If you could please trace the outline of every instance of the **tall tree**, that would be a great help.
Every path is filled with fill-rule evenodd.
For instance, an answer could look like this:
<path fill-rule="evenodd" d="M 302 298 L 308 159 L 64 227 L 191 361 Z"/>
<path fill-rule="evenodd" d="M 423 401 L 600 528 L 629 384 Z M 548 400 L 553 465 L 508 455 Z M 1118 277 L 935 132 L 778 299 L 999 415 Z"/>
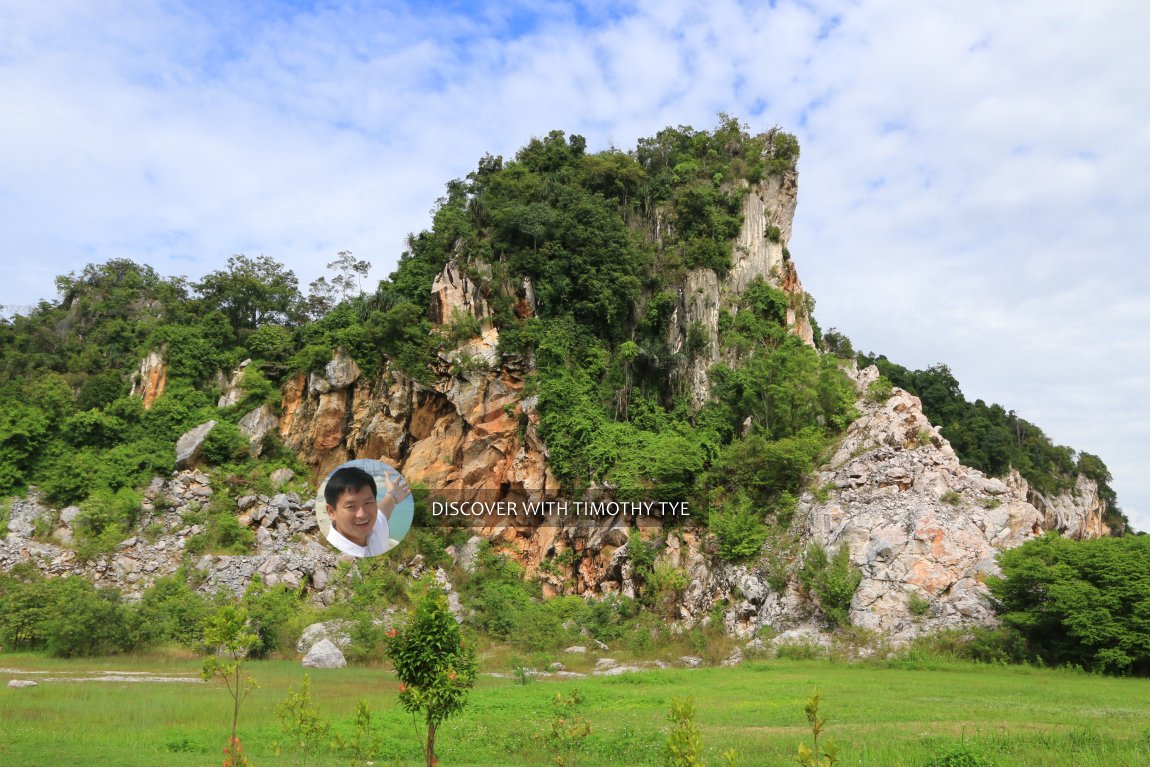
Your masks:
<path fill-rule="evenodd" d="M 229 258 L 226 269 L 213 272 L 204 277 L 195 287 L 198 294 L 209 310 L 218 309 L 226 315 L 235 329 L 254 329 L 264 324 L 291 324 L 299 319 L 301 299 L 295 274 L 268 256 L 263 255 L 253 258 L 238 254 Z"/>

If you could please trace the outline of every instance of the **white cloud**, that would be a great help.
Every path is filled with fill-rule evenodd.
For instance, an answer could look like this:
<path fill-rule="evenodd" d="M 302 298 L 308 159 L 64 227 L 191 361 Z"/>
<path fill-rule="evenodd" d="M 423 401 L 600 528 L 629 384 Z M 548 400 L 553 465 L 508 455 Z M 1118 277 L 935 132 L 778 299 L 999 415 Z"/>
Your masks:
<path fill-rule="evenodd" d="M 1000 402 L 1043 427 L 1054 439 L 1101 455 L 1113 469 L 1120 497 L 1141 528 L 1150 527 L 1150 492 L 1140 474 L 1147 446 L 1150 317 L 1145 307 L 1150 275 L 1142 252 L 1150 238 L 1150 102 L 1150 50 L 1140 40 L 1150 9 L 1131 0 L 1070 5 L 1035 1 L 1006 4 L 857 2 L 650 2 L 627 7 L 598 3 L 578 10 L 543 2 L 474 5 L 466 16 L 393 4 L 331 3 L 286 14 L 279 5 L 174 2 L 11 4 L 0 9 L 0 89 L 10 106 L 0 124 L 0 228 L 6 235 L 0 271 L 0 304 L 25 305 L 52 294 L 52 276 L 112 257 L 129 257 L 194 278 L 222 265 L 233 252 L 265 253 L 290 265 L 305 285 L 340 248 L 375 262 L 378 277 L 395 265 L 406 232 L 423 227 L 445 180 L 466 174 L 485 151 L 509 156 L 529 138 L 556 128 L 586 135 L 592 147 L 627 146 L 667 125 L 711 126 L 718 111 L 797 131 L 803 144 L 799 211 L 792 248 L 805 284 L 819 298 L 819 320 L 847 332 L 861 346 L 915 367 L 948 361 L 969 396 Z"/>

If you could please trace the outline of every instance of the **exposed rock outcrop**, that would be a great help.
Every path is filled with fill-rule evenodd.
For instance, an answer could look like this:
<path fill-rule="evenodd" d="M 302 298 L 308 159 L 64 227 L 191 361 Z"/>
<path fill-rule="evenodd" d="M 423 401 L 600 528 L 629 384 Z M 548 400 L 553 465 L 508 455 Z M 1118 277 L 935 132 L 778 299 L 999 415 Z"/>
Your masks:
<path fill-rule="evenodd" d="M 306 667 L 324 669 L 345 667 L 347 662 L 341 650 L 332 642 L 325 638 L 316 643 L 302 660 L 302 665 Z"/>
<path fill-rule="evenodd" d="M 242 401 L 246 394 L 242 387 L 245 371 L 252 361 L 251 359 L 245 359 L 232 373 L 228 378 L 222 371 L 218 373 L 217 384 L 222 392 L 217 404 L 219 408 L 229 407 L 237 404 Z"/>
<path fill-rule="evenodd" d="M 354 627 L 351 621 L 337 619 L 330 621 L 314 623 L 306 627 L 301 634 L 296 646 L 296 652 L 307 654 L 315 644 L 323 640 L 328 640 L 342 650 L 351 644 L 350 630 Z"/>
<path fill-rule="evenodd" d="M 252 455 L 258 457 L 263 452 L 263 441 L 268 435 L 276 432 L 279 425 L 279 419 L 274 413 L 269 405 L 264 404 L 248 412 L 238 423 L 238 428 L 249 440 Z"/>
<path fill-rule="evenodd" d="M 519 402 L 523 380 L 507 370 L 440 377 L 433 387 L 424 385 L 396 373 L 371 382 L 360 378 L 353 385 L 333 386 L 323 393 L 313 387 L 305 390 L 297 379 L 286 386 L 279 431 L 284 443 L 308 458 L 318 475 L 355 456 L 379 458 L 399 467 L 409 482 L 419 482 L 437 490 L 460 493 L 462 497 L 497 489 L 504 497 L 525 499 L 558 487 L 546 466 L 546 454 L 536 432 L 537 419 L 530 401 Z"/>
<path fill-rule="evenodd" d="M 176 459 L 175 465 L 177 470 L 187 469 L 195 466 L 201 455 L 204 443 L 208 435 L 217 424 L 217 420 L 210 420 L 190 430 L 182 435 L 177 442 L 175 447 Z"/>
<path fill-rule="evenodd" d="M 465 271 L 458 258 L 452 258 L 437 277 L 432 286 L 431 311 L 432 320 L 439 324 L 448 324 L 458 315 L 469 316 L 481 321 L 491 317 L 491 311 L 484 288 Z M 490 268 L 485 266 L 474 266 L 470 266 L 481 270 L 480 278 L 490 278 Z"/>
<path fill-rule="evenodd" d="M 1074 488 L 1060 494 L 1043 494 L 1031 488 L 1029 484 L 1015 469 L 1005 479 L 1014 496 L 1025 499 L 1037 508 L 1043 516 L 1043 527 L 1048 530 L 1055 530 L 1061 535 L 1079 540 L 1110 535 L 1110 528 L 1102 521 L 1107 507 L 1099 495 L 1097 483 L 1083 475 L 1078 475 Z"/>
<path fill-rule="evenodd" d="M 142 359 L 137 370 L 132 377 L 132 387 L 129 396 L 139 396 L 142 400 L 142 405 L 145 410 L 149 410 L 164 391 L 166 384 L 167 367 L 163 355 L 167 349 L 158 349 L 150 352 Z"/>
<path fill-rule="evenodd" d="M 822 644 L 826 618 L 794 576 L 808 544 L 834 551 L 846 546 L 863 579 L 850 606 L 851 622 L 904 641 L 931 629 L 993 623 L 984 580 L 996 572 L 995 554 L 1052 528 L 1075 538 L 1106 534 L 1097 485 L 1081 476 L 1072 493 L 1051 497 L 1035 492 L 1017 473 L 1002 482 L 961 465 L 952 448 L 925 416 L 918 399 L 897 388 L 885 403 L 860 401 L 861 414 L 796 507 L 792 547 L 781 544 L 752 567 L 719 562 L 706 532 L 689 524 L 666 530 L 658 519 L 612 517 L 531 523 L 492 520 L 451 554 L 463 571 L 474 570 L 482 540 L 493 540 L 542 582 L 544 595 L 577 594 L 612 599 L 637 596 L 628 538 L 633 526 L 687 577 L 681 601 L 664 607 L 684 627 L 722 620 L 726 632 L 748 639 L 765 626 L 782 633 L 779 640 Z M 535 501 L 560 491 L 538 431 L 537 398 L 524 395 L 532 360 L 502 357 L 491 302 L 512 298 L 517 317 L 535 315 L 533 285 L 492 285 L 490 269 L 456 252 L 433 283 L 432 318 L 438 323 L 477 332 L 440 350 L 433 377 L 419 382 L 384 364 L 379 375 L 367 375 L 345 350 L 336 348 L 322 372 L 297 375 L 283 385 L 280 416 L 267 404 L 249 411 L 238 423 L 257 455 L 266 437 L 274 433 L 307 462 L 314 480 L 350 458 L 380 458 L 398 467 L 408 480 L 459 500 Z M 199 589 L 241 595 L 257 575 L 266 584 L 308 588 L 321 605 L 335 601 L 338 555 L 318 539 L 313 503 L 291 492 L 239 496 L 234 508 L 240 524 L 254 532 L 256 552 L 249 555 L 202 555 L 213 491 L 206 475 L 193 470 L 215 420 L 184 433 L 176 445 L 178 474 L 153 483 L 145 495 L 138 533 L 121 542 L 115 551 L 81 563 L 72 549 L 79 509 L 52 512 L 32 497 L 12 505 L 7 539 L 0 541 L 0 570 L 28 560 L 49 575 L 77 574 L 137 597 L 158 578 L 173 574 L 182 562 L 193 562 Z M 678 367 L 673 371 L 698 407 L 710 398 L 709 368 L 721 358 L 718 329 L 721 312 L 738 310 L 739 297 L 759 277 L 788 295 L 787 322 L 793 334 L 813 346 L 808 301 L 787 250 L 797 199 L 797 171 L 792 167 L 745 188 L 742 225 L 726 273 L 699 268 L 687 274 L 672 307 L 667 340 Z M 338 645 L 346 642 L 346 625 L 312 626 L 300 650 L 317 663 L 344 664 Z M 143 359 L 131 390 L 150 408 L 167 381 L 162 349 Z M 221 408 L 242 402 L 245 362 L 221 383 Z M 754 639 L 727 658 L 729 663 L 766 650 L 766 643 Z M 436 570 L 458 620 L 464 611 L 443 570 Z M 874 367 L 852 372 L 861 393 L 879 374 Z M 661 211 L 654 212 L 655 238 L 668 231 Z M 413 578 L 425 568 L 421 561 L 409 565 Z M 614 665 L 601 673 L 620 673 L 625 667 Z"/>
<path fill-rule="evenodd" d="M 797 514 L 804 522 L 802 541 L 819 543 L 831 551 L 849 545 L 852 562 L 859 567 L 863 578 L 851 605 L 850 619 L 856 625 L 889 633 L 895 640 L 909 638 L 925 629 L 993 622 L 993 612 L 986 598 L 985 577 L 998 572 L 994 557 L 999 550 L 1014 547 L 1043 532 L 1042 517 L 1025 499 L 1011 493 L 1006 484 L 962 465 L 949 444 L 927 420 L 917 398 L 897 388 L 886 403 L 863 404 L 863 415 L 853 424 L 826 469 L 817 476 L 823 499 L 813 492 L 803 497 Z"/>
<path fill-rule="evenodd" d="M 0 541 L 0 572 L 23 562 L 32 562 L 45 576 L 81 575 L 98 585 L 119 588 L 129 600 L 137 598 L 159 578 L 173 575 L 206 534 L 207 508 L 214 494 L 206 474 L 185 470 L 166 481 L 157 479 L 145 490 L 137 533 L 123 540 L 114 551 L 82 562 L 71 548 L 32 538 L 38 532 L 53 530 L 53 539 L 72 538 L 77 514 L 66 509 L 58 514 L 43 504 L 35 492 L 12 503 L 8 536 Z M 199 588 L 206 593 L 222 589 L 241 596 L 258 573 L 267 585 L 309 586 L 316 602 L 323 604 L 335 601 L 333 578 L 339 559 L 334 549 L 314 539 L 318 536 L 313 500 L 302 501 L 294 492 L 274 495 L 243 495 L 235 502 L 239 522 L 255 531 L 255 553 L 248 555 L 204 555 L 190 558 L 198 574 Z"/>

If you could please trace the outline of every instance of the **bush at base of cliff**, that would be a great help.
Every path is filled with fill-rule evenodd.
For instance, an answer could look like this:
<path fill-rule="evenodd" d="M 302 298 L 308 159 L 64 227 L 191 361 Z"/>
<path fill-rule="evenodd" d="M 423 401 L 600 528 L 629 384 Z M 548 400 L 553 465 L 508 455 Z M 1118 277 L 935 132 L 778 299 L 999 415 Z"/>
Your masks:
<path fill-rule="evenodd" d="M 1150 567 L 1150 536 L 1135 536 L 1078 541 L 1062 538 L 1053 533 L 998 555 L 1003 577 L 988 579 L 988 586 L 997 603 L 1002 622 L 1024 635 L 1032 652 L 1045 663 L 1056 666 L 1071 665 L 1110 673 L 1150 675 Z"/>
<path fill-rule="evenodd" d="M 1031 656 L 1024 638 L 1014 629 L 1007 627 L 991 628 L 975 627 L 970 629 L 946 629 L 919 636 L 911 644 L 894 655 L 890 660 L 891 666 L 903 668 L 926 668 L 960 662 L 971 662 L 1000 665 L 1025 663 Z"/>
<path fill-rule="evenodd" d="M 852 598 L 861 580 L 861 572 L 850 562 L 850 551 L 847 545 L 842 545 L 831 559 L 821 545 L 814 543 L 808 548 L 804 562 L 798 573 L 798 579 L 803 588 L 816 597 L 819 606 L 834 624 L 844 626 L 850 624 L 849 611 Z"/>
<path fill-rule="evenodd" d="M 104 655 L 127 651 L 134 648 L 131 608 L 123 603 L 118 592 L 113 589 L 98 589 L 81 577 L 45 578 L 34 571 L 0 575 L 0 644 L 8 649 L 43 650 L 56 657 L 71 657 Z"/>
<path fill-rule="evenodd" d="M 747 498 L 741 492 L 732 503 L 708 515 L 708 527 L 718 540 L 718 549 L 720 557 L 728 562 L 737 564 L 753 561 L 759 557 L 768 535 L 768 529 L 764 523 L 762 514 L 756 512 Z"/>
<path fill-rule="evenodd" d="M 142 496 L 134 490 L 123 488 L 115 492 L 102 488 L 92 493 L 80 506 L 80 513 L 76 519 L 76 528 L 78 536 L 77 555 L 80 560 L 87 560 L 98 554 L 111 551 L 128 536 L 136 521 Z"/>

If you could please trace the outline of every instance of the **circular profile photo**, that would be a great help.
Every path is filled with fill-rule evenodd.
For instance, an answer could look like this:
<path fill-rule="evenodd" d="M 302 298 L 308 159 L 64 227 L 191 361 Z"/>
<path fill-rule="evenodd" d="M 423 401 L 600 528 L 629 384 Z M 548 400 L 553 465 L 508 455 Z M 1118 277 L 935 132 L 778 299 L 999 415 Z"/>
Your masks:
<path fill-rule="evenodd" d="M 329 543 L 343 553 L 358 557 L 374 557 L 396 547 L 410 529 L 414 511 L 414 500 L 408 484 L 394 467 L 381 461 L 368 459 L 356 459 L 343 464 L 331 472 L 319 486 L 315 509 L 320 530 Z"/>

